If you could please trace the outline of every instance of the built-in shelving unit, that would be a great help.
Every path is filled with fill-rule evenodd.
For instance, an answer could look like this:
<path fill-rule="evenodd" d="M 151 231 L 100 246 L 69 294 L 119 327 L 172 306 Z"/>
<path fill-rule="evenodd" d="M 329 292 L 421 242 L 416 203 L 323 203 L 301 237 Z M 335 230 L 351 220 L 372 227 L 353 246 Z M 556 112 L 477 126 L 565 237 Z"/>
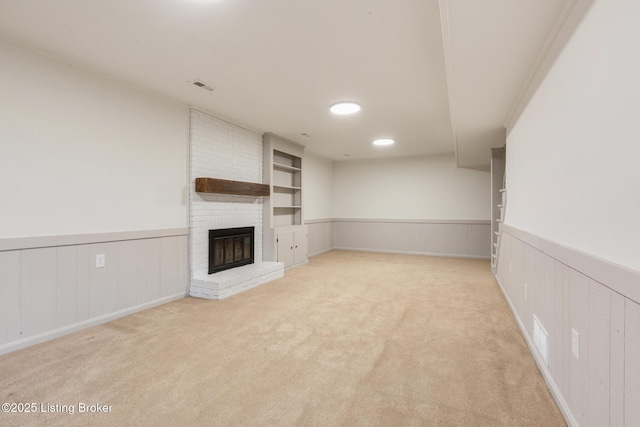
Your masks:
<path fill-rule="evenodd" d="M 269 146 L 269 156 L 271 160 L 270 181 L 272 192 L 271 202 L 272 210 L 270 211 L 273 227 L 297 225 L 302 225 L 302 151 L 297 144 L 282 139 L 273 135 L 265 136 Z"/>
<path fill-rule="evenodd" d="M 270 197 L 263 202 L 265 225 L 263 229 L 263 259 L 270 261 L 277 261 L 284 262 L 286 267 L 303 263 L 307 261 L 307 233 L 303 215 L 303 182 L 302 178 L 304 146 L 267 132 L 263 137 L 263 182 L 270 186 Z"/>
<path fill-rule="evenodd" d="M 501 240 L 502 226 L 506 204 L 505 166 L 506 157 L 505 154 L 505 147 L 492 149 L 491 168 L 491 220 L 492 238 L 491 259 L 492 269 L 494 273 L 496 272 L 500 245 Z"/>

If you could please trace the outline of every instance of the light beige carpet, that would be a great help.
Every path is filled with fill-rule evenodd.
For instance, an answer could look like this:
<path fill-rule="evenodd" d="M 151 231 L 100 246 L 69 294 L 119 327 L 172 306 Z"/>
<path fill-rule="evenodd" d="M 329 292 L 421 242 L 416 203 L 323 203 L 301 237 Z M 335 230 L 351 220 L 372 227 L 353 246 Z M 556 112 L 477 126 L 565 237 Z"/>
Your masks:
<path fill-rule="evenodd" d="M 187 298 L 0 357 L 0 393 L 2 402 L 37 403 L 38 413 L 0 413 L 0 425 L 209 426 L 560 426 L 566 425 L 531 356 L 486 261 L 335 251 L 312 258 L 308 265 L 286 272 L 286 277 L 221 301 Z M 110 413 L 78 413 L 79 403 L 111 405 Z M 74 413 L 41 413 L 41 404 L 73 407 Z"/>

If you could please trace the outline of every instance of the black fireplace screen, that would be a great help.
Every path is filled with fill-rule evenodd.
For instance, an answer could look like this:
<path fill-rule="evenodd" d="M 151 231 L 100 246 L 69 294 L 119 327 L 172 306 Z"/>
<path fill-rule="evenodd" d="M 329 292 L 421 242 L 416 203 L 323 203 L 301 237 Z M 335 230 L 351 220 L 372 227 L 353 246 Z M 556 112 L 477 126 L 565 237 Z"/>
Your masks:
<path fill-rule="evenodd" d="M 254 261 L 254 227 L 244 227 L 240 228 L 234 228 L 213 230 L 209 230 L 209 266 L 208 270 L 209 274 L 253 263 Z"/>

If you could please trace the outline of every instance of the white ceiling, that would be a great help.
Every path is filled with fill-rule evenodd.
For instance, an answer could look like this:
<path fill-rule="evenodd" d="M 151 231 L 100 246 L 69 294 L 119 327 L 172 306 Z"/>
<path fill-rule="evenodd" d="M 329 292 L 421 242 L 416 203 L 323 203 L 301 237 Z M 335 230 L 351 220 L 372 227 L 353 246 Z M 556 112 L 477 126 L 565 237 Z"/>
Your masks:
<path fill-rule="evenodd" d="M 334 160 L 455 152 L 459 166 L 485 169 L 489 164 L 490 148 L 504 145 L 504 127 L 542 57 L 575 0 L 133 0 L 0 0 L 0 34 L 7 39 L 52 54 L 67 62 L 104 74 L 190 105 L 259 132 L 272 132 L 305 145 L 309 150 Z M 359 102 L 363 109 L 354 116 L 333 116 L 328 106 L 343 99 Z M 392 137 L 398 142 L 392 147 L 373 147 L 370 142 L 377 137 Z M 210 93 L 189 83 L 198 78 L 216 88 Z"/>

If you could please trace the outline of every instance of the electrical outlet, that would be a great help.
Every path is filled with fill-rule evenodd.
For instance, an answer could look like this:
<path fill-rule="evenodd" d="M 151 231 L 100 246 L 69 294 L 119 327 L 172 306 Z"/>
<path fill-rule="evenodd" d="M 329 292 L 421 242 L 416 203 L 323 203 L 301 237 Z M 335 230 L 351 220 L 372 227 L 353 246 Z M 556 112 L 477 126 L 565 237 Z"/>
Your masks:
<path fill-rule="evenodd" d="M 571 330 L 572 336 L 572 353 L 577 360 L 579 360 L 579 334 L 576 330 L 572 328 Z"/>
<path fill-rule="evenodd" d="M 526 301 L 528 294 L 528 286 L 525 282 L 524 284 L 524 298 Z"/>
<path fill-rule="evenodd" d="M 97 255 L 96 256 L 96 268 L 102 268 L 106 266 L 106 255 L 104 254 L 99 254 Z"/>

